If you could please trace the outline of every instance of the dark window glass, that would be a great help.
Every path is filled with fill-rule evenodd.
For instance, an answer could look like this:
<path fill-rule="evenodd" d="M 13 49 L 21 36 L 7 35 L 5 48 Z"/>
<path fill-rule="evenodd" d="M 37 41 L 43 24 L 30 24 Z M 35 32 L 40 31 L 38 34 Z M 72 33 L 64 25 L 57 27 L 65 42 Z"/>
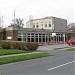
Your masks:
<path fill-rule="evenodd" d="M 21 41 L 21 38 L 18 38 L 18 41 Z"/>
<path fill-rule="evenodd" d="M 45 24 L 45 27 L 47 27 L 47 24 Z"/>
<path fill-rule="evenodd" d="M 51 24 L 49 24 L 49 27 L 51 27 Z"/>
<path fill-rule="evenodd" d="M 36 25 L 36 28 L 38 28 L 38 25 Z"/>

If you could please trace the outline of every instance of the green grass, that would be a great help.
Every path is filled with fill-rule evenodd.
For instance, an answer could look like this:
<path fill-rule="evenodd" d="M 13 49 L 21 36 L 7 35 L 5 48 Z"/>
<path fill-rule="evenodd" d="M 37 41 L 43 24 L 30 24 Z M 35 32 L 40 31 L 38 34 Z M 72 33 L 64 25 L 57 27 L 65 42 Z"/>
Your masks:
<path fill-rule="evenodd" d="M 7 57 L 0 58 L 0 64 L 2 64 L 14 62 L 19 61 L 32 59 L 39 58 L 47 56 L 49 56 L 49 54 L 45 52 L 41 52 L 43 53 L 37 53 L 24 55 L 15 56 Z"/>
<path fill-rule="evenodd" d="M 14 49 L 10 50 L 4 49 L 0 49 L 0 56 L 5 55 L 15 54 L 26 53 L 30 52 L 30 51 L 18 50 L 12 50 Z"/>
<path fill-rule="evenodd" d="M 75 48 L 70 48 L 67 50 L 71 51 L 75 51 Z"/>

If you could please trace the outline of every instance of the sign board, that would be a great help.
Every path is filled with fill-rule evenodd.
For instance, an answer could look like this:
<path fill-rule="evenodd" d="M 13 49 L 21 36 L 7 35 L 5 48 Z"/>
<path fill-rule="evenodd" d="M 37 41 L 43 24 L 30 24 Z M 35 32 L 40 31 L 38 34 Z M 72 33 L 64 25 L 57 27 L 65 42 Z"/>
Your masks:
<path fill-rule="evenodd" d="M 56 33 L 52 33 L 53 38 L 55 35 L 56 37 Z"/>
<path fill-rule="evenodd" d="M 13 38 L 11 37 L 7 37 L 7 39 L 11 40 Z"/>

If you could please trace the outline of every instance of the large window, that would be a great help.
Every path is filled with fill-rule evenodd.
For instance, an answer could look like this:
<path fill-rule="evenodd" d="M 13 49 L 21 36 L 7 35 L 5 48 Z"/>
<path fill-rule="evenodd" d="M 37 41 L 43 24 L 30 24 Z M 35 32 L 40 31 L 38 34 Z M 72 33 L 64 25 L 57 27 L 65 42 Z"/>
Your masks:
<path fill-rule="evenodd" d="M 26 33 L 18 33 L 18 41 L 26 41 Z"/>
<path fill-rule="evenodd" d="M 18 41 L 21 41 L 21 38 L 18 38 Z"/>

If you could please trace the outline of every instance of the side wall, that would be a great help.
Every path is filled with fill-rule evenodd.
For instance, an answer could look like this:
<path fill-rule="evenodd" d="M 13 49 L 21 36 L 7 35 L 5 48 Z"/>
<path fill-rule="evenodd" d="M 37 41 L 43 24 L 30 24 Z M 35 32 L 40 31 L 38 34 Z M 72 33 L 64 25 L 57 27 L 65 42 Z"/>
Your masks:
<path fill-rule="evenodd" d="M 67 30 L 67 20 L 59 18 L 53 17 L 52 16 L 52 21 L 54 25 L 54 30 L 57 32 L 66 32 Z"/>
<path fill-rule="evenodd" d="M 16 30 L 10 30 L 6 31 L 6 38 L 7 40 L 17 41 L 18 33 L 18 31 Z M 10 38 L 8 39 L 8 37 L 11 37 L 11 40 Z"/>
<path fill-rule="evenodd" d="M 3 40 L 3 32 L 0 32 L 0 40 Z"/>

